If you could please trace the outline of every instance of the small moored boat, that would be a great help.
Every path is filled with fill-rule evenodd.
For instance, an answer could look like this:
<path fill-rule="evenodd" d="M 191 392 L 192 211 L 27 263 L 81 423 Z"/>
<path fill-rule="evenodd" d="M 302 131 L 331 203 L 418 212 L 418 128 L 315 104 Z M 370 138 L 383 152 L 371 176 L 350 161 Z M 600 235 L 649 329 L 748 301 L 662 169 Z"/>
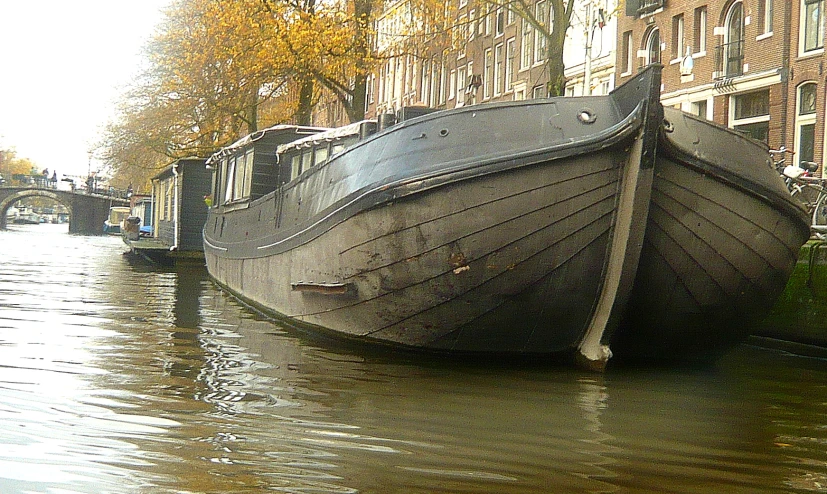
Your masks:
<path fill-rule="evenodd" d="M 783 288 L 809 230 L 806 216 L 766 164 L 766 148 L 730 131 L 663 109 L 659 102 L 660 66 L 652 66 L 607 96 L 540 99 L 480 105 L 435 112 L 422 108 L 404 109 L 398 114 L 333 130 L 280 125 L 246 137 L 207 160 L 214 173 L 212 200 L 204 230 L 204 252 L 209 273 L 221 286 L 253 305 L 302 326 L 364 340 L 428 350 L 462 353 L 572 354 L 591 367 L 603 367 L 616 341 L 630 356 L 681 359 L 716 355 L 740 339 L 745 320 L 733 321 L 732 312 L 754 318 Z"/>
<path fill-rule="evenodd" d="M 21 210 L 19 210 L 13 219 L 13 223 L 18 224 L 41 224 L 41 216 L 33 211 L 29 208 L 24 208 Z"/>
<path fill-rule="evenodd" d="M 109 215 L 103 226 L 103 233 L 114 235 L 121 235 L 124 220 L 130 215 L 130 208 L 121 206 L 110 207 Z"/>

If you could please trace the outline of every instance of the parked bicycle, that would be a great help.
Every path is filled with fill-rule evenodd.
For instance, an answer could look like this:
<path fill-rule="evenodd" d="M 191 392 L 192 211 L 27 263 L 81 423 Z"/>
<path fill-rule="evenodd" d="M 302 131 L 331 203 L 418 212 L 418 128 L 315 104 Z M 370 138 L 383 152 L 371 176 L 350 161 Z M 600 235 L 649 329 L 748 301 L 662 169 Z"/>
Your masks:
<path fill-rule="evenodd" d="M 787 156 L 795 153 L 782 146 L 777 150 L 769 150 L 775 168 L 779 173 L 791 194 L 802 202 L 809 212 L 811 219 L 811 234 L 820 240 L 827 240 L 827 178 L 813 176 L 819 167 L 818 163 L 803 160 L 795 164 L 786 164 Z"/>

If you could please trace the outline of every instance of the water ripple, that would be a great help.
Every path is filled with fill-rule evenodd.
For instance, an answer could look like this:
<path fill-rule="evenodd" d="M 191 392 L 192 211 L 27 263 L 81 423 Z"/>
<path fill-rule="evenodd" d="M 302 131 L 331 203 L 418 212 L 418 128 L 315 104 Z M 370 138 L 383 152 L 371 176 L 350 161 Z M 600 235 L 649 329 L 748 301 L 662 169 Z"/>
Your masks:
<path fill-rule="evenodd" d="M 356 350 L 328 341 L 314 341 L 255 314 L 215 289 L 201 267 L 160 270 L 122 255 L 125 248 L 118 238 L 71 236 L 49 224 L 0 232 L 0 422 L 0 491 L 7 493 L 41 492 L 116 493 L 247 493 L 269 491 L 303 493 L 547 492 L 827 492 L 827 369 L 822 363 L 745 346 L 712 370 L 615 370 L 601 376 L 547 366 L 460 363 L 383 351 Z"/>

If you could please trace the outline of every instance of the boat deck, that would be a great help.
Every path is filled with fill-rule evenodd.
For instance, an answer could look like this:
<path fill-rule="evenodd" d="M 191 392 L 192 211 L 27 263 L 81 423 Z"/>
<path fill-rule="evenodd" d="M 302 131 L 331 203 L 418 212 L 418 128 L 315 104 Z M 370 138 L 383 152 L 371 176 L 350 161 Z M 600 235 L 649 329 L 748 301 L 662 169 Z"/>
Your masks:
<path fill-rule="evenodd" d="M 194 261 L 204 261 L 204 252 L 200 250 L 196 251 L 190 250 L 171 250 L 171 246 L 164 242 L 154 238 L 142 238 L 138 240 L 131 240 L 124 238 L 124 242 L 129 246 L 132 253 L 137 254 L 153 262 L 161 264 L 173 264 L 179 261 L 189 260 Z"/>

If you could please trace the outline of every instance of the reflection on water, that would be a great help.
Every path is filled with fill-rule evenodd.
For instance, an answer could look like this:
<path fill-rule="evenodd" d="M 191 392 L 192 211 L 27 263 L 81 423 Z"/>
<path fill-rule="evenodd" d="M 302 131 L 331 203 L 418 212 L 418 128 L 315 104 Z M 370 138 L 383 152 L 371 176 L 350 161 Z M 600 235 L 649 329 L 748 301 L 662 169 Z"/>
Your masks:
<path fill-rule="evenodd" d="M 215 289 L 200 266 L 163 271 L 121 255 L 125 248 L 117 238 L 68 236 L 63 225 L 37 225 L 0 232 L 0 451 L 0 492 L 13 492 L 399 492 L 827 492 L 827 367 L 824 362 L 744 345 L 711 370 L 611 369 L 603 376 L 547 365 L 438 360 L 412 355 L 355 349 L 290 332 L 250 311 Z"/>

